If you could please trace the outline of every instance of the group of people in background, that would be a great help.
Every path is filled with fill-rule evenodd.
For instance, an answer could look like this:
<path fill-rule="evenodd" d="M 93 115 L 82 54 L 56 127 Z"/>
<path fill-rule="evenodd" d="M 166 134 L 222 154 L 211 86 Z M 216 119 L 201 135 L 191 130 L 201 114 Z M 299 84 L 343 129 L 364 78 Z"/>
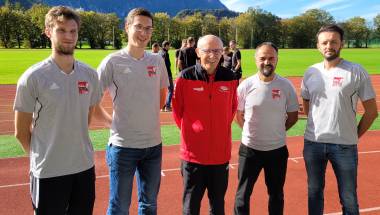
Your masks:
<path fill-rule="evenodd" d="M 128 43 L 125 48 L 109 55 L 101 62 L 96 71 L 74 59 L 73 55 L 78 37 L 80 22 L 78 14 L 66 6 L 53 7 L 47 14 L 45 22 L 46 32 L 52 43 L 52 53 L 49 58 L 31 67 L 19 78 L 14 106 L 15 114 L 15 135 L 30 157 L 31 197 L 35 215 L 92 214 L 95 197 L 95 171 L 93 150 L 88 132 L 92 116 L 104 122 L 111 130 L 106 152 L 106 160 L 109 170 L 110 187 L 107 215 L 129 214 L 134 176 L 136 176 L 138 197 L 138 214 L 157 214 L 157 200 L 161 178 L 162 148 L 160 128 L 160 109 L 172 111 L 174 119 L 181 132 L 180 143 L 181 174 L 183 179 L 183 214 L 200 214 L 201 201 L 207 189 L 211 215 L 226 215 L 224 198 L 228 186 L 229 164 L 231 156 L 231 124 L 235 118 L 242 131 L 242 138 L 239 150 L 238 184 L 233 213 L 246 215 L 250 213 L 250 198 L 256 180 L 263 168 L 269 197 L 268 210 L 271 215 L 284 214 L 284 188 L 289 154 L 286 144 L 286 131 L 297 122 L 299 105 L 295 89 L 289 80 L 276 74 L 279 50 L 272 42 L 263 42 L 257 46 L 254 57 L 258 72 L 239 83 L 242 74 L 241 53 L 236 47 L 236 41 L 230 41 L 229 47 L 224 47 L 220 38 L 214 35 L 205 35 L 198 39 L 196 48 L 194 38 L 188 38 L 176 52 L 176 65 L 180 72 L 174 89 L 168 50 L 171 44 L 164 40 L 161 50 L 149 52 L 145 51 L 153 32 L 153 18 L 150 12 L 141 8 L 131 10 L 125 20 L 125 30 L 128 36 Z M 324 61 L 308 68 L 303 79 L 301 94 L 305 113 L 308 117 L 303 151 L 308 179 L 308 211 L 310 215 L 323 214 L 325 175 L 327 162 L 331 161 L 337 180 L 343 214 L 359 214 L 357 195 L 358 138 L 364 134 L 377 116 L 375 95 L 369 75 L 361 66 L 340 58 L 340 52 L 343 47 L 343 31 L 336 24 L 321 27 L 317 35 L 317 46 L 323 57 Z M 112 99 L 113 115 L 109 114 L 100 103 L 105 91 L 109 91 Z M 363 103 L 364 113 L 357 125 L 356 121 L 356 105 L 359 99 Z M 167 88 L 168 92 L 167 101 L 162 100 Z"/>

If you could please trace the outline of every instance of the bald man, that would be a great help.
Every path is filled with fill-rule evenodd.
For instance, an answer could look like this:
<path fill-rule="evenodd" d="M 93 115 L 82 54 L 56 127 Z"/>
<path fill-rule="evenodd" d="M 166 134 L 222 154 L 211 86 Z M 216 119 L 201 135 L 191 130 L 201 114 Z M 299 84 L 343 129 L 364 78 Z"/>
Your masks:
<path fill-rule="evenodd" d="M 207 35 L 200 38 L 198 41 L 196 52 L 201 61 L 197 64 L 182 71 L 176 85 L 173 100 L 173 115 L 177 125 L 181 131 L 181 171 L 183 178 L 184 187 L 183 200 L 183 214 L 199 214 L 201 201 L 206 189 L 208 190 L 208 194 L 210 206 L 210 214 L 221 215 L 225 214 L 224 207 L 224 198 L 228 183 L 228 166 L 231 154 L 231 125 L 237 106 L 237 101 L 236 90 L 238 81 L 232 71 L 220 66 L 219 63 L 223 49 L 223 44 L 219 37 L 212 35 Z"/>

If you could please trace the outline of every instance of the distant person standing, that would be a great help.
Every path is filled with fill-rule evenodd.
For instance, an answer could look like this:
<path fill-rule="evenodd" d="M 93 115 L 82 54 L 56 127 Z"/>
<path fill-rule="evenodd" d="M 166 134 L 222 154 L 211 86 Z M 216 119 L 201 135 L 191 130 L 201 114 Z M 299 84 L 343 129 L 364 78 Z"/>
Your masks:
<path fill-rule="evenodd" d="M 195 40 L 193 37 L 189 37 L 187 40 L 187 47 L 182 50 L 179 55 L 179 67 L 180 71 L 184 69 L 192 66 L 196 64 L 197 59 L 197 55 L 195 49 Z"/>
<path fill-rule="evenodd" d="M 160 50 L 160 48 L 159 44 L 155 42 L 155 43 L 152 44 L 151 52 L 154 54 L 158 54 Z"/>
<path fill-rule="evenodd" d="M 169 82 L 168 92 L 166 98 L 165 104 L 163 108 L 163 111 L 168 112 L 172 111 L 171 102 L 174 88 L 173 83 L 173 81 L 171 69 L 171 64 L 169 54 L 170 44 L 168 41 L 164 41 L 162 44 L 162 49 L 160 52 L 160 54 L 163 58 L 165 62 L 165 65 L 167 70 Z"/>
<path fill-rule="evenodd" d="M 161 176 L 162 149 L 160 128 L 159 111 L 164 104 L 160 99 L 168 86 L 167 72 L 164 61 L 160 55 L 147 53 L 145 49 L 151 38 L 153 30 L 153 15 L 144 8 L 135 8 L 129 12 L 125 20 L 125 28 L 128 38 L 128 43 L 125 48 L 109 55 L 102 61 L 98 68 L 100 83 L 103 91 L 109 90 L 113 103 L 113 111 L 112 118 L 101 105 L 97 106 L 95 112 L 97 117 L 104 120 L 107 124 L 111 124 L 110 133 L 106 154 L 110 178 L 110 197 L 107 215 L 129 214 L 134 177 L 136 175 L 138 194 L 138 214 L 157 214 L 157 198 L 160 186 Z"/>
<path fill-rule="evenodd" d="M 303 152 L 308 180 L 308 209 L 309 215 L 322 215 L 324 210 L 324 197 L 325 175 L 327 163 L 330 162 L 337 180 L 340 201 L 344 215 L 359 215 L 359 208 L 357 194 L 358 140 L 369 128 L 378 115 L 374 91 L 369 75 L 362 66 L 340 58 L 340 52 L 344 45 L 344 32 L 338 25 L 328 25 L 320 28 L 317 34 L 317 47 L 324 58 L 323 62 L 313 65 L 306 70 L 301 88 L 304 109 L 307 116 L 307 125 L 304 136 L 304 148 Z M 357 114 L 357 103 L 360 98 L 364 109 L 364 113 L 357 124 L 356 118 Z"/>
<path fill-rule="evenodd" d="M 238 177 L 239 181 L 235 201 L 235 215 L 246 215 L 250 214 L 250 199 L 253 189 L 261 170 L 264 170 L 265 176 L 265 182 L 269 196 L 268 207 L 268 211 L 270 215 L 282 215 L 284 207 L 284 188 L 289 153 L 286 144 L 286 130 L 290 129 L 298 120 L 298 110 L 299 106 L 296 92 L 290 81 L 276 74 L 275 71 L 278 61 L 278 49 L 272 42 L 265 42 L 257 46 L 255 54 L 255 59 L 258 72 L 254 75 L 242 81 L 238 88 L 238 107 L 236 118 L 239 125 L 243 130 L 241 143 L 239 151 L 239 156 Z"/>
<path fill-rule="evenodd" d="M 183 49 L 187 47 L 187 39 L 183 39 L 181 45 L 181 47 L 175 51 L 175 62 L 176 70 L 176 74 L 177 76 L 177 72 L 180 71 L 179 61 L 179 57 L 180 53 Z"/>
<path fill-rule="evenodd" d="M 80 24 L 80 17 L 74 10 L 63 6 L 58 6 L 50 9 L 45 18 L 45 33 L 51 41 L 52 49 L 51 56 L 43 61 L 29 68 L 21 77 L 18 82 L 14 106 L 15 114 L 15 135 L 30 158 L 30 192 L 35 215 L 60 215 L 71 214 L 92 215 L 95 198 L 95 175 L 93 149 L 88 132 L 91 116 L 95 105 L 100 102 L 100 93 L 97 73 L 88 66 L 74 59 L 73 55 L 77 41 Z"/>
<path fill-rule="evenodd" d="M 229 43 L 230 48 L 233 52 L 232 59 L 232 70 L 233 70 L 235 74 L 238 79 L 241 79 L 242 75 L 241 60 L 241 53 L 239 49 L 238 50 L 236 42 L 235 40 L 231 40 Z"/>
<path fill-rule="evenodd" d="M 222 60 L 223 58 L 222 66 L 228 69 L 232 69 L 232 58 L 233 54 L 230 50 L 229 47 L 225 47 L 224 46 L 223 51 Z"/>

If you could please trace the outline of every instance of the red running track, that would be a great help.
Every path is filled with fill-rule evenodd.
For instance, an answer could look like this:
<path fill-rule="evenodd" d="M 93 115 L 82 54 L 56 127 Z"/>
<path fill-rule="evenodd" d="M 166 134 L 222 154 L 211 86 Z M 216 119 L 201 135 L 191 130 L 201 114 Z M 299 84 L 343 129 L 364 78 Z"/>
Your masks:
<path fill-rule="evenodd" d="M 359 151 L 358 191 L 361 213 L 371 215 L 380 214 L 380 172 L 376 170 L 376 164 L 380 163 L 380 146 L 378 139 L 380 132 L 369 131 L 359 142 Z M 29 196 L 28 173 L 28 159 L 24 157 L 22 158 L 0 159 L 0 214 L 9 215 L 32 214 L 32 209 Z M 288 169 L 285 187 L 285 214 L 298 215 L 307 214 L 307 197 L 306 176 L 302 153 L 303 141 L 302 137 L 292 137 L 287 139 L 290 156 L 288 163 Z M 158 200 L 158 214 L 173 215 L 181 214 L 181 205 L 182 185 L 181 176 L 179 170 L 180 162 L 178 156 L 179 150 L 178 145 L 163 147 L 163 171 L 162 182 Z M 96 188 L 96 198 L 94 214 L 99 215 L 105 214 L 106 209 L 108 202 L 108 174 L 103 151 L 96 153 L 96 171 L 97 175 Z M 333 175 L 331 166 L 329 164 L 326 175 L 325 202 L 325 213 L 330 214 L 334 214 L 340 211 L 340 207 L 337 192 L 337 186 Z M 233 201 L 237 185 L 237 159 L 238 143 L 234 143 L 233 146 L 229 181 L 229 185 L 226 196 L 226 214 L 232 214 Z M 266 190 L 263 178 L 263 174 L 261 174 L 258 181 L 255 186 L 251 200 L 252 214 L 267 214 L 267 197 Z M 208 214 L 207 196 L 205 195 L 202 205 L 201 214 Z M 131 209 L 131 214 L 137 214 L 135 187 Z"/>

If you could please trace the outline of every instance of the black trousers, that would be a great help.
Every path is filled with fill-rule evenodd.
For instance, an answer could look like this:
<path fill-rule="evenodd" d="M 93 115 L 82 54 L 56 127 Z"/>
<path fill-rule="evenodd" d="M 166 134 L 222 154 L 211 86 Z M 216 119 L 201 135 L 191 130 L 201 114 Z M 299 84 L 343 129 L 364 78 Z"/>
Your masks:
<path fill-rule="evenodd" d="M 285 181 L 287 166 L 287 160 L 289 156 L 288 151 L 286 146 L 270 151 L 258 151 L 241 144 L 239 151 L 239 156 L 238 179 L 239 179 L 237 191 L 235 199 L 235 205 L 234 209 L 235 215 L 249 215 L 250 211 L 250 197 L 252 193 L 254 185 L 262 169 L 264 169 L 266 186 L 269 197 L 268 208 L 270 215 L 282 215 L 284 206 L 284 195 L 283 188 Z"/>
<path fill-rule="evenodd" d="M 95 169 L 93 167 L 85 171 L 74 174 L 48 178 L 36 178 L 31 175 L 31 194 L 33 207 L 36 215 L 92 215 L 95 198 Z"/>
<path fill-rule="evenodd" d="M 183 177 L 184 190 L 183 195 L 183 215 L 199 215 L 200 213 L 201 200 L 202 200 L 205 191 L 207 188 L 210 207 L 209 214 L 216 215 L 225 215 L 224 203 L 224 199 L 228 184 L 229 163 L 218 165 L 202 165 L 185 161 L 182 161 L 181 166 L 181 173 Z"/>

